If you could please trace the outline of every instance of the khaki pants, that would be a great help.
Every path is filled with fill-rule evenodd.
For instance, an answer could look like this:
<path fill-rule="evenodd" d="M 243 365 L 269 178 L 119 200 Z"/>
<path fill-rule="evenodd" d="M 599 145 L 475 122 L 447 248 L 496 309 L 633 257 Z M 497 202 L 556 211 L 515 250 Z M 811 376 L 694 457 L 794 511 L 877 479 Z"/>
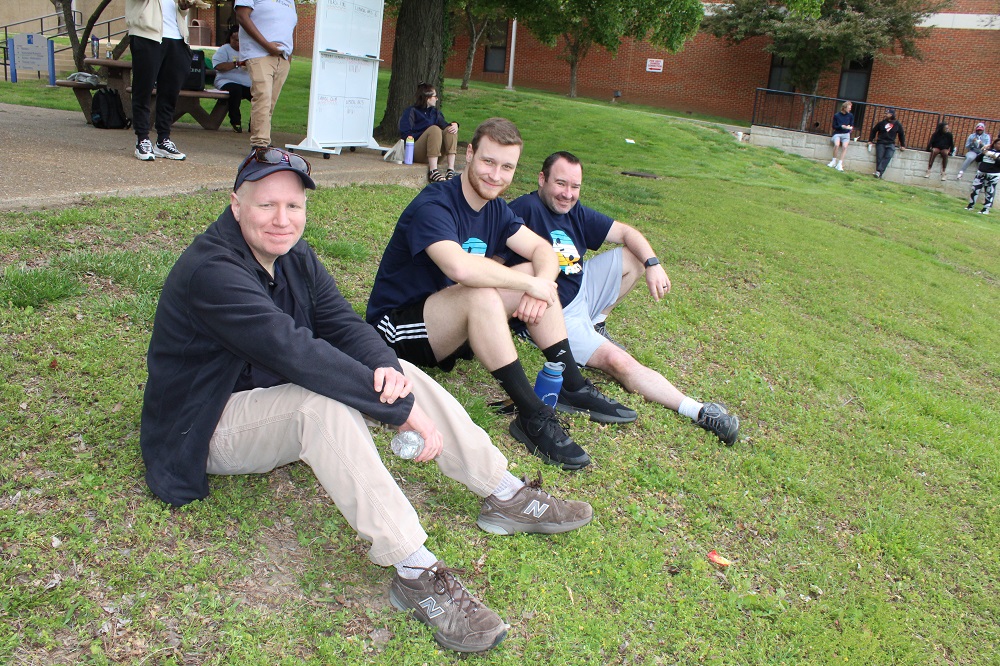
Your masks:
<path fill-rule="evenodd" d="M 427 163 L 427 157 L 440 157 L 444 154 L 457 154 L 457 134 L 450 133 L 437 126 L 431 126 L 421 134 L 414 144 L 414 163 Z M 445 152 L 442 153 L 442 146 Z"/>
<path fill-rule="evenodd" d="M 251 146 L 271 146 L 271 120 L 275 106 L 290 69 L 290 61 L 278 56 L 264 56 L 248 60 L 246 67 L 251 79 Z"/>
<path fill-rule="evenodd" d="M 211 441 L 207 470 L 209 474 L 235 474 L 266 473 L 278 467 L 300 460 L 309 465 L 334 503 L 358 534 L 372 544 L 368 556 L 376 565 L 389 566 L 414 553 L 427 539 L 413 508 L 381 461 L 363 415 L 357 410 L 293 384 L 279 386 L 236 393 L 230 398 Z M 443 474 L 461 483 L 478 496 L 487 497 L 496 489 L 507 468 L 507 459 L 490 441 L 488 434 L 474 423 L 455 398 L 422 371 L 405 361 L 401 361 L 405 374 L 413 380 L 413 395 L 444 436 L 444 450 L 435 461 Z"/>

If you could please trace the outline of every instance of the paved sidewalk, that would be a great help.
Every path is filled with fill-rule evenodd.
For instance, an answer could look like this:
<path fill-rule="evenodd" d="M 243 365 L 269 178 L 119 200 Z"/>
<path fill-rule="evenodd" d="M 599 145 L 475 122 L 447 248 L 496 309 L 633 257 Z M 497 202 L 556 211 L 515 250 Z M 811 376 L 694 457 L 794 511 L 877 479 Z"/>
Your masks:
<path fill-rule="evenodd" d="M 231 190 L 237 166 L 249 151 L 249 134 L 235 134 L 226 123 L 220 131 L 209 131 L 185 122 L 175 124 L 171 137 L 188 158 L 183 161 L 157 159 L 153 162 L 140 162 L 133 156 L 135 137 L 131 130 L 101 130 L 86 124 L 81 113 L 0 103 L 0 210 L 22 210 L 70 205 L 91 198 L 105 196 L 147 196 L 190 193 L 200 190 Z M 383 162 L 381 152 L 360 148 L 352 154 L 348 149 L 327 159 L 316 153 L 301 153 L 312 165 L 314 178 L 320 186 L 333 186 L 353 184 L 398 184 L 420 188 L 426 181 L 426 165 L 406 166 Z M 275 133 L 272 138 L 276 146 L 301 142 L 302 135 Z"/>

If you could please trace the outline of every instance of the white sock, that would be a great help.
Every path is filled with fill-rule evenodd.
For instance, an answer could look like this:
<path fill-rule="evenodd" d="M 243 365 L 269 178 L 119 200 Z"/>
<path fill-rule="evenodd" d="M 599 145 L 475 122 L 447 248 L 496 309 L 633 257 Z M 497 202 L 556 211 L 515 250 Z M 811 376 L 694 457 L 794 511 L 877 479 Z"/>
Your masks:
<path fill-rule="evenodd" d="M 686 416 L 692 420 L 697 421 L 700 412 L 703 406 L 703 404 L 688 397 L 685 397 L 682 401 L 677 411 L 682 415 Z"/>
<path fill-rule="evenodd" d="M 842 160 L 837 160 L 837 164 L 838 166 L 842 166 Z"/>
<path fill-rule="evenodd" d="M 520 489 L 525 485 L 521 480 L 514 476 L 508 471 L 501 480 L 497 488 L 493 491 L 492 495 L 503 501 L 508 501 L 513 498 Z"/>
<path fill-rule="evenodd" d="M 394 564 L 398 574 L 401 578 L 410 579 L 416 579 L 427 569 L 432 568 L 437 562 L 436 556 L 428 550 L 425 546 L 421 546 L 418 550 L 401 561 Z"/>

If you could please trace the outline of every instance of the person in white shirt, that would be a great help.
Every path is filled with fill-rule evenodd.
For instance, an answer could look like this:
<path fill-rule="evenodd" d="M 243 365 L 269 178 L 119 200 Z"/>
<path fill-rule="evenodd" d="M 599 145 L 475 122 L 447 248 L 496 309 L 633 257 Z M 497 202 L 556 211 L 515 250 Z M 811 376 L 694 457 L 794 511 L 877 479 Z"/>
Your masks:
<path fill-rule="evenodd" d="M 193 0 L 125 0 L 125 14 L 132 56 L 132 123 L 136 138 L 135 157 L 142 161 L 153 161 L 157 157 L 182 161 L 187 156 L 169 139 L 175 107 L 183 83 L 191 69 L 192 56 L 188 42 L 187 12 L 194 4 Z M 151 102 L 154 86 L 156 90 L 155 128 L 158 135 L 155 145 L 149 139 Z"/>
<path fill-rule="evenodd" d="M 271 145 L 271 118 L 282 87 L 288 75 L 293 48 L 293 38 L 297 17 L 294 0 L 235 0 L 235 14 L 240 27 L 239 36 L 241 54 L 251 78 L 251 146 L 264 147 Z"/>
<path fill-rule="evenodd" d="M 242 119 L 240 106 L 242 100 L 251 100 L 251 78 L 240 55 L 240 50 L 238 26 L 231 26 L 228 31 L 225 42 L 216 52 L 212 59 L 213 66 L 216 71 L 215 85 L 217 89 L 229 92 L 228 109 L 229 121 L 235 132 L 242 133 Z"/>

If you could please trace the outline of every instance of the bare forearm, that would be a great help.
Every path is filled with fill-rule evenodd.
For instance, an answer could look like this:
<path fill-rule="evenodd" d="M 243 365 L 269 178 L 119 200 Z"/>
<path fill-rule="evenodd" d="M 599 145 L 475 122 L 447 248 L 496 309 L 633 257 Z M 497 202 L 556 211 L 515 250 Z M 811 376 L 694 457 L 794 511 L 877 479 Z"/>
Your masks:
<path fill-rule="evenodd" d="M 631 227 L 627 227 L 623 236 L 623 243 L 630 252 L 642 261 L 644 261 L 657 255 L 651 245 L 643 235 L 637 230 Z"/>

